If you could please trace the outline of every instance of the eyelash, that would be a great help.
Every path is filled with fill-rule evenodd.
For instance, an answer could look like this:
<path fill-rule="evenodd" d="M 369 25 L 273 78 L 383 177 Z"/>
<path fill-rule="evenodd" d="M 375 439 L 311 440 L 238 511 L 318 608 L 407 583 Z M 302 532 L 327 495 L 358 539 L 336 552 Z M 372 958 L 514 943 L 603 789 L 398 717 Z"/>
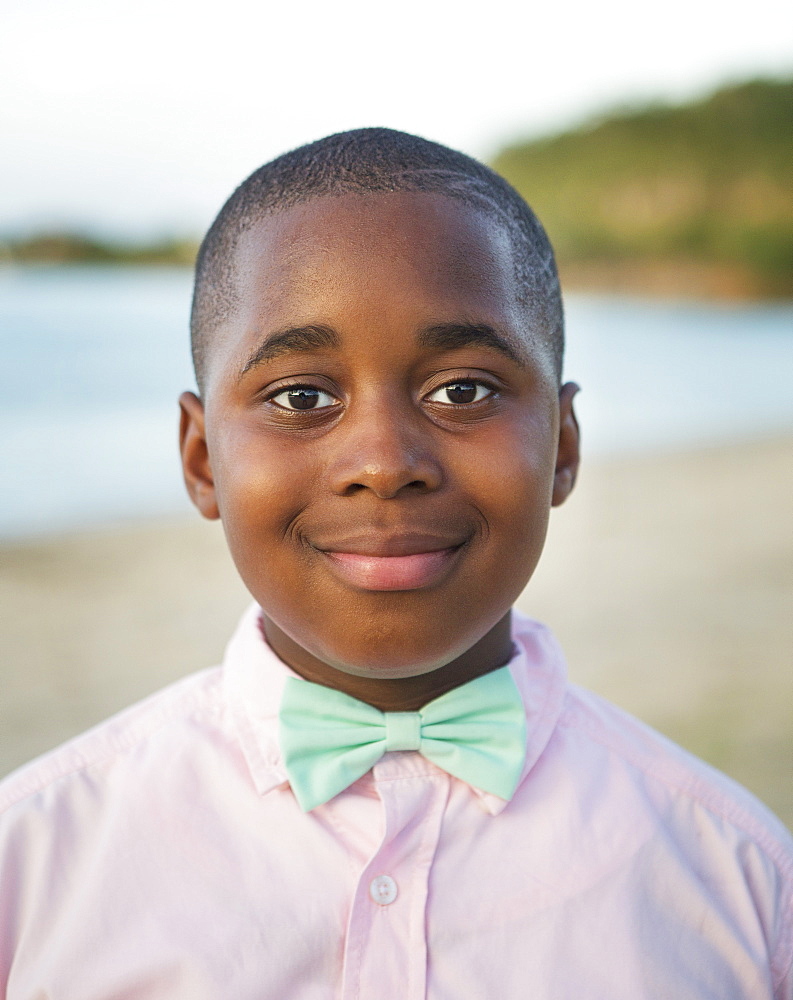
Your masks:
<path fill-rule="evenodd" d="M 496 387 L 480 379 L 461 378 L 449 381 L 437 387 L 423 397 L 427 401 L 446 407 L 458 408 L 473 405 L 493 396 L 497 393 Z M 300 393 L 315 394 L 317 398 L 324 396 L 331 400 L 335 398 L 332 394 L 313 385 L 305 384 L 297 384 L 281 388 L 266 397 L 266 401 L 272 403 L 278 408 L 290 413 L 300 413 L 327 410 L 336 404 L 332 403 L 320 406 L 300 407 L 292 407 L 276 402 L 279 397 Z M 431 399 L 438 393 L 462 386 L 475 386 L 475 396 L 474 400 L 456 401 Z M 485 390 L 484 394 L 479 395 L 480 390 Z"/>

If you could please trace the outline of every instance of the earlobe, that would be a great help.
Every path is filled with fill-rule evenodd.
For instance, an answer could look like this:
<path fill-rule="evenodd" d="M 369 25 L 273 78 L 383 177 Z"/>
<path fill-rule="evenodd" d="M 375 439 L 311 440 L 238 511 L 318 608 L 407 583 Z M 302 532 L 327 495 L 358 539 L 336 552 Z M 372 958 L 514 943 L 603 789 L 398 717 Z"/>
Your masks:
<path fill-rule="evenodd" d="M 559 396 L 560 413 L 559 438 L 552 496 L 552 506 L 557 506 L 563 503 L 571 493 L 576 481 L 580 458 L 580 431 L 573 407 L 573 399 L 579 390 L 579 386 L 571 382 L 562 386 Z"/>
<path fill-rule="evenodd" d="M 200 399 L 193 392 L 183 392 L 179 399 L 181 413 L 180 420 L 180 448 L 184 479 L 189 496 L 201 514 L 207 519 L 216 519 L 220 517 L 216 499 L 214 481 L 207 447 L 204 408 Z"/>

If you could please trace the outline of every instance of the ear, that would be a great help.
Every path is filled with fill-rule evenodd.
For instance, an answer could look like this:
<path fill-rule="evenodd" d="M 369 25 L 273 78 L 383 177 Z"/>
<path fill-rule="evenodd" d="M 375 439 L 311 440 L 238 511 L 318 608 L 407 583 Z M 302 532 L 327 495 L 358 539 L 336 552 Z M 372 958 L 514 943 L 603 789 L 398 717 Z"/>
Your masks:
<path fill-rule="evenodd" d="M 208 451 L 205 428 L 205 416 L 203 404 L 193 392 L 183 392 L 179 399 L 181 413 L 180 420 L 180 448 L 184 479 L 189 496 L 201 514 L 207 519 L 218 519 L 220 515 L 216 500 L 214 481 Z"/>
<path fill-rule="evenodd" d="M 552 496 L 552 506 L 557 506 L 563 503 L 571 493 L 576 481 L 580 458 L 580 435 L 578 423 L 573 408 L 573 399 L 579 390 L 579 386 L 571 382 L 562 386 L 559 395 L 560 415 L 559 438 Z"/>

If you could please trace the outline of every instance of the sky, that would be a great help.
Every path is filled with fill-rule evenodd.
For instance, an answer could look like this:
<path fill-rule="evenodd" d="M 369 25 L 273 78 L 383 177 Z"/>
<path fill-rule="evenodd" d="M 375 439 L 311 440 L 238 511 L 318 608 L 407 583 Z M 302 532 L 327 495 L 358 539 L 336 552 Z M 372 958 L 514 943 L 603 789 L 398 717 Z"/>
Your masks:
<path fill-rule="evenodd" d="M 698 0 L 666 0 L 662 5 L 626 0 L 467 3 L 426 0 L 379 3 L 368 0 L 308 0 L 290 4 L 240 0 L 3 0 L 0 10 L 0 234 L 64 226 L 113 237 L 150 238 L 172 233 L 196 234 L 204 231 L 231 190 L 255 168 L 283 151 L 337 130 L 383 124 L 429 137 L 485 159 L 512 139 L 557 131 L 603 109 L 655 100 L 679 100 L 704 94 L 723 83 L 754 76 L 793 76 L 793 4 L 788 0 L 754 0 L 750 6 Z"/>

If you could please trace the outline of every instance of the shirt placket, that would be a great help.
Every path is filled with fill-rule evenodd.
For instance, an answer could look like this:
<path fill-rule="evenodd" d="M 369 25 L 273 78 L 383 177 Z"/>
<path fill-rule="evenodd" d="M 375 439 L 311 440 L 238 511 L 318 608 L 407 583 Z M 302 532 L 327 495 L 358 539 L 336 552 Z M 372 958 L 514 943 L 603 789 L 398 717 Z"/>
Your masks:
<path fill-rule="evenodd" d="M 449 792 L 449 776 L 440 772 L 398 776 L 399 758 L 392 760 L 384 759 L 374 770 L 375 783 L 381 802 L 385 822 L 382 842 L 362 871 L 355 890 L 348 923 L 344 954 L 343 1000 L 367 1000 L 379 996 L 397 996 L 406 1000 L 425 1000 L 427 987 L 426 911 L 431 867 L 439 839 L 443 815 Z"/>

